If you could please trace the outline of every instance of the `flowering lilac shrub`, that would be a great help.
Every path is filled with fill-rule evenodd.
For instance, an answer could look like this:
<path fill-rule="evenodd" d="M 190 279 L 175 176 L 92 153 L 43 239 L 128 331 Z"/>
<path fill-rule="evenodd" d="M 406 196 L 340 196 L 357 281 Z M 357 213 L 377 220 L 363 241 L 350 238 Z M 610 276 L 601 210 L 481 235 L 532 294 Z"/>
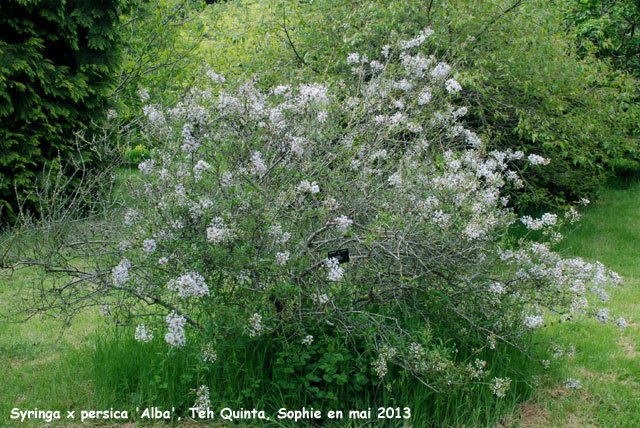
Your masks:
<path fill-rule="evenodd" d="M 564 219 L 549 213 L 538 219 L 516 217 L 501 190 L 506 183 L 522 183 L 514 164 L 527 162 L 542 168 L 549 161 L 533 153 L 488 151 L 481 137 L 459 122 L 466 113 L 463 90 L 451 65 L 423 51 L 432 32 L 427 29 L 415 38 L 387 46 L 375 60 L 353 52 L 348 58 L 354 79 L 333 84 L 301 83 L 261 90 L 255 82 L 229 82 L 211 71 L 207 87 L 192 90 L 180 103 L 169 108 L 151 104 L 144 107 L 146 146 L 155 148 L 128 185 L 128 201 L 119 230 L 111 231 L 120 241 L 104 274 L 96 276 L 108 298 L 105 314 L 136 327 L 136 339 L 143 341 L 162 336 L 171 347 L 179 348 L 189 341 L 201 344 L 206 360 L 216 361 L 216 344 L 242 337 L 310 346 L 322 334 L 350 341 L 358 352 L 369 355 L 372 369 L 381 380 L 392 368 L 408 371 L 432 388 L 485 381 L 501 397 L 512 380 L 490 377 L 491 368 L 483 360 L 457 361 L 457 346 L 472 350 L 495 349 L 498 341 L 521 349 L 524 334 L 556 320 L 568 321 L 586 313 L 606 322 L 609 315 L 586 298 L 590 292 L 606 301 L 605 285 L 619 283 L 619 278 L 600 264 L 564 258 L 551 250 L 562 221 L 574 221 L 579 214 L 573 209 Z M 509 238 L 508 230 L 516 221 L 545 236 L 545 242 Z M 348 263 L 327 256 L 330 250 L 349 249 Z"/>

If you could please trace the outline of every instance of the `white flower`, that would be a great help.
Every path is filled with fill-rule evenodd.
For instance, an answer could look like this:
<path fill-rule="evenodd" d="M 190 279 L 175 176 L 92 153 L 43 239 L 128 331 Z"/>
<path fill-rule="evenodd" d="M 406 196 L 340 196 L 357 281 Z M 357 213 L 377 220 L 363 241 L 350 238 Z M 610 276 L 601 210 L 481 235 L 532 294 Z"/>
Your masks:
<path fill-rule="evenodd" d="M 413 84 L 406 79 L 402 79 L 401 81 L 397 82 L 394 83 L 394 87 L 401 90 L 406 91 L 411 90 L 413 86 Z"/>
<path fill-rule="evenodd" d="M 151 158 L 142 162 L 138 165 L 138 167 L 142 174 L 147 175 L 153 173 L 154 167 L 154 162 Z"/>
<path fill-rule="evenodd" d="M 599 309 L 596 315 L 596 319 L 602 324 L 606 324 L 609 320 L 609 312 L 608 308 Z"/>
<path fill-rule="evenodd" d="M 381 379 L 385 377 L 387 373 L 388 369 L 388 361 L 392 359 L 397 353 L 397 349 L 386 346 L 384 346 L 380 351 L 378 359 L 372 364 L 376 373 Z M 412 346 L 418 344 L 412 344 Z"/>
<path fill-rule="evenodd" d="M 274 95 L 282 95 L 288 93 L 290 90 L 291 89 L 289 85 L 279 85 L 274 88 L 273 89 L 272 91 Z"/>
<path fill-rule="evenodd" d="M 448 79 L 445 84 L 446 89 L 448 92 L 453 94 L 457 93 L 462 90 L 462 88 L 460 84 L 457 80 L 453 79 Z"/>
<path fill-rule="evenodd" d="M 490 292 L 497 295 L 504 294 L 506 291 L 505 287 L 501 284 L 496 282 L 493 282 L 490 287 L 489 289 L 489 293 Z"/>
<path fill-rule="evenodd" d="M 214 82 L 220 84 L 225 82 L 225 80 L 224 76 L 217 74 L 214 70 L 210 69 L 207 72 L 207 76 Z"/>
<path fill-rule="evenodd" d="M 307 85 L 300 85 L 299 90 L 298 102 L 302 105 L 304 105 L 312 103 L 322 105 L 326 104 L 329 100 L 328 95 L 328 91 L 327 87 L 317 83 Z"/>
<path fill-rule="evenodd" d="M 147 105 L 143 107 L 143 112 L 148 119 L 150 124 L 153 126 L 160 126 L 164 124 L 165 119 L 163 115 L 162 111 L 159 110 L 157 106 L 153 105 Z"/>
<path fill-rule="evenodd" d="M 168 289 L 178 291 L 178 295 L 183 298 L 194 297 L 201 297 L 209 295 L 209 290 L 203 276 L 196 272 L 189 272 L 176 279 L 170 280 L 167 284 Z"/>
<path fill-rule="evenodd" d="M 107 120 L 112 120 L 116 118 L 117 118 L 118 115 L 116 110 L 112 109 L 109 109 L 107 112 Z"/>
<path fill-rule="evenodd" d="M 261 153 L 256 151 L 252 154 L 250 162 L 251 162 L 250 169 L 251 173 L 256 174 L 264 174 L 268 169 L 264 161 L 263 161 Z"/>
<path fill-rule="evenodd" d="M 296 189 L 297 191 L 301 193 L 308 192 L 314 194 L 318 193 L 319 192 L 319 188 L 318 184 L 314 181 L 310 183 L 308 180 L 302 180 L 304 181 L 300 182 Z"/>
<path fill-rule="evenodd" d="M 388 183 L 392 186 L 399 186 L 403 183 L 401 171 L 397 171 L 388 178 Z"/>
<path fill-rule="evenodd" d="M 205 411 L 211 406 L 210 395 L 209 397 L 210 392 L 208 386 L 202 385 L 197 391 L 196 396 L 196 400 L 193 406 L 195 408 L 199 411 Z"/>
<path fill-rule="evenodd" d="M 290 140 L 289 145 L 292 152 L 298 155 L 302 155 L 304 152 L 304 148 L 306 144 L 306 139 L 302 137 L 294 137 Z"/>
<path fill-rule="evenodd" d="M 499 378 L 495 377 L 493 380 L 492 387 L 494 395 L 500 398 L 505 398 L 506 392 L 509 388 L 512 381 L 510 378 Z"/>
<path fill-rule="evenodd" d="M 224 187 L 230 187 L 234 185 L 233 174 L 233 173 L 229 171 L 225 171 L 222 175 L 221 180 L 221 185 Z"/>
<path fill-rule="evenodd" d="M 200 180 L 201 180 L 203 172 L 207 171 L 211 168 L 210 164 L 203 160 L 199 160 L 196 164 L 193 169 L 194 174 L 194 178 L 196 182 Z"/>
<path fill-rule="evenodd" d="M 331 197 L 326 197 L 328 198 L 323 201 L 323 206 L 327 209 L 331 211 L 337 209 L 339 205 L 335 198 Z"/>
<path fill-rule="evenodd" d="M 212 221 L 210 226 L 206 229 L 207 237 L 207 241 L 214 244 L 219 244 L 228 242 L 234 239 L 236 235 L 234 231 L 226 226 L 223 219 L 220 217 L 215 217 Z"/>
<path fill-rule="evenodd" d="M 432 97 L 432 92 L 430 88 L 429 87 L 425 87 L 420 93 L 418 99 L 418 105 L 422 106 L 430 102 L 430 101 Z"/>
<path fill-rule="evenodd" d="M 415 47 L 420 46 L 427 38 L 435 33 L 431 28 L 427 28 L 422 30 L 417 37 L 408 41 L 402 42 L 401 48 L 405 50 Z"/>
<path fill-rule="evenodd" d="M 213 347 L 213 344 L 209 342 L 204 345 L 201 349 L 200 358 L 201 356 L 202 361 L 210 363 L 214 363 L 217 359 L 217 354 Z"/>
<path fill-rule="evenodd" d="M 536 154 L 529 154 L 528 159 L 531 165 L 546 165 L 550 163 L 550 160 Z"/>
<path fill-rule="evenodd" d="M 275 244 L 283 244 L 289 241 L 291 234 L 288 232 L 283 232 L 282 227 L 279 223 L 276 223 L 272 226 L 271 226 L 268 233 L 274 240 Z"/>
<path fill-rule="evenodd" d="M 284 266 L 287 262 L 288 261 L 290 256 L 290 252 L 288 251 L 284 251 L 286 252 L 278 252 L 275 257 L 276 259 L 276 263 L 281 266 Z"/>
<path fill-rule="evenodd" d="M 149 98 L 149 94 L 146 88 L 141 88 L 137 91 L 137 95 L 139 96 L 141 102 L 146 102 Z"/>
<path fill-rule="evenodd" d="M 372 60 L 369 64 L 373 72 L 378 72 L 385 68 L 384 67 L 380 62 L 376 60 Z"/>
<path fill-rule="evenodd" d="M 312 344 L 314 340 L 313 336 L 311 335 L 307 335 L 302 341 L 302 343 L 303 345 L 308 346 Z"/>
<path fill-rule="evenodd" d="M 144 323 L 140 324 L 136 327 L 135 335 L 134 336 L 137 341 L 142 342 L 148 342 L 152 340 L 153 338 L 153 334 L 152 330 L 148 329 Z"/>
<path fill-rule="evenodd" d="M 124 223 L 126 226 L 130 226 L 134 225 L 137 220 L 138 220 L 139 216 L 138 212 L 134 209 L 128 209 L 125 214 L 124 217 Z"/>
<path fill-rule="evenodd" d="M 621 330 L 625 330 L 628 325 L 627 321 L 624 318 L 620 317 L 615 322 L 615 323 L 618 327 Z"/>
<path fill-rule="evenodd" d="M 341 280 L 344 274 L 344 269 L 339 266 L 339 261 L 335 258 L 329 258 L 325 260 L 325 265 L 328 271 L 327 276 L 328 281 L 336 282 Z"/>
<path fill-rule="evenodd" d="M 353 221 L 347 217 L 343 215 L 342 216 L 337 217 L 333 220 L 336 224 L 336 228 L 341 232 L 346 233 L 348 229 L 353 223 Z"/>
<path fill-rule="evenodd" d="M 527 316 L 524 321 L 525 326 L 526 326 L 531 329 L 537 328 L 543 326 L 545 321 L 543 317 L 538 315 L 536 316 Z"/>
<path fill-rule="evenodd" d="M 158 259 L 158 263 L 159 265 L 164 266 L 168 265 L 169 260 L 168 259 L 167 257 L 162 257 Z"/>
<path fill-rule="evenodd" d="M 355 52 L 350 54 L 347 57 L 347 64 L 359 64 L 360 62 L 360 57 L 359 53 Z"/>
<path fill-rule="evenodd" d="M 146 239 L 143 241 L 142 250 L 147 254 L 153 254 L 156 250 L 156 242 L 154 239 L 148 238 L 150 239 Z"/>
<path fill-rule="evenodd" d="M 114 286 L 119 287 L 125 284 L 129 279 L 129 268 L 131 267 L 131 263 L 127 258 L 123 258 L 117 266 L 112 269 L 112 281 Z"/>
<path fill-rule="evenodd" d="M 323 293 L 313 293 L 310 297 L 314 303 L 320 305 L 324 305 L 328 303 L 330 299 L 329 298 L 327 294 Z"/>
<path fill-rule="evenodd" d="M 431 77 L 435 80 L 440 80 L 444 78 L 449 74 L 451 70 L 451 66 L 445 63 L 442 63 L 442 62 L 437 64 L 435 68 L 431 71 Z"/>
<path fill-rule="evenodd" d="M 184 327 L 186 320 L 182 315 L 178 315 L 174 310 L 171 313 L 167 315 L 166 320 L 168 327 L 168 331 L 165 336 L 165 341 L 170 345 L 174 347 L 180 347 L 184 345 L 186 341 L 184 333 Z"/>
<path fill-rule="evenodd" d="M 249 320 L 248 327 L 249 337 L 255 337 L 261 334 L 265 327 L 262 324 L 262 318 L 260 314 L 254 313 Z"/>
<path fill-rule="evenodd" d="M 571 378 L 567 378 L 565 382 L 565 386 L 570 389 L 578 389 L 582 388 L 581 381 L 577 379 Z"/>
<path fill-rule="evenodd" d="M 192 134 L 193 128 L 190 123 L 186 123 L 183 127 L 182 132 L 182 136 L 184 143 L 181 148 L 183 152 L 189 154 L 193 154 L 198 150 L 200 146 L 200 142 L 196 140 Z"/>

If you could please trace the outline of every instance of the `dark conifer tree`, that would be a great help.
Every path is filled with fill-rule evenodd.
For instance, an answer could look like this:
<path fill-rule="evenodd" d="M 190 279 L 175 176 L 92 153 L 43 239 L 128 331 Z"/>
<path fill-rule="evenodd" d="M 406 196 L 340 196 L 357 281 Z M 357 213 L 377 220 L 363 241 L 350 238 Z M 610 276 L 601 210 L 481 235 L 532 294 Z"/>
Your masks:
<path fill-rule="evenodd" d="M 15 216 L 16 202 L 16 190 L 21 198 L 27 198 L 27 205 L 35 208 L 34 200 L 29 201 L 28 196 L 44 167 L 56 166 L 58 160 L 67 161 L 73 154 L 74 131 L 90 128 L 91 121 L 102 116 L 106 100 L 113 89 L 117 72 L 120 66 L 121 52 L 117 25 L 121 4 L 121 0 L 0 0 L 0 216 L 3 222 L 9 221 Z"/>

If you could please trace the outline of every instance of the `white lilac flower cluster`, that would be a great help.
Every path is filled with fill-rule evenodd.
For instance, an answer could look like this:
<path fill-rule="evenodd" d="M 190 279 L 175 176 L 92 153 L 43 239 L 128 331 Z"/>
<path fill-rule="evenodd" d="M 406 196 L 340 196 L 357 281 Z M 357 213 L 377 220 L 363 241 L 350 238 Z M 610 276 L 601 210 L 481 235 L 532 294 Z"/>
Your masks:
<path fill-rule="evenodd" d="M 401 49 L 405 50 L 417 47 L 422 45 L 425 40 L 436 33 L 430 28 L 426 28 L 419 33 L 418 36 L 413 39 L 407 41 L 401 42 Z"/>
<path fill-rule="evenodd" d="M 217 353 L 214 348 L 213 343 L 209 342 L 206 343 L 206 344 L 202 346 L 200 354 L 200 357 L 203 362 L 211 363 L 215 363 L 217 359 Z"/>
<path fill-rule="evenodd" d="M 285 266 L 290 257 L 290 253 L 289 251 L 286 251 L 282 252 L 278 252 L 275 257 L 276 259 L 276 263 L 280 266 Z"/>
<path fill-rule="evenodd" d="M 547 165 L 550 163 L 550 159 L 543 158 L 543 157 L 536 154 L 530 154 L 528 157 L 530 164 L 535 165 Z"/>
<path fill-rule="evenodd" d="M 534 315 L 532 316 L 526 316 L 524 320 L 524 323 L 527 328 L 531 329 L 535 329 L 543 326 L 545 322 L 543 316 L 539 315 Z"/>
<path fill-rule="evenodd" d="M 582 387 L 581 381 L 577 379 L 573 378 L 567 378 L 565 382 L 565 387 L 569 388 L 570 389 L 581 389 Z"/>
<path fill-rule="evenodd" d="M 455 94 L 461 91 L 463 89 L 462 88 L 460 84 L 457 80 L 453 79 L 448 79 L 445 84 L 446 90 L 450 93 Z"/>
<path fill-rule="evenodd" d="M 472 379 L 480 379 L 486 375 L 485 369 L 487 366 L 487 362 L 480 359 L 476 359 L 474 364 L 469 363 L 467 366 L 468 376 Z"/>
<path fill-rule="evenodd" d="M 171 279 L 167 284 L 167 288 L 178 292 L 178 295 L 182 298 L 209 296 L 209 290 L 203 276 L 196 272 L 188 272 L 175 279 Z"/>
<path fill-rule="evenodd" d="M 620 317 L 615 322 L 615 323 L 620 330 L 624 330 L 628 327 L 628 323 L 624 318 Z"/>
<path fill-rule="evenodd" d="M 385 377 L 388 371 L 388 362 L 396 356 L 397 352 L 396 348 L 385 346 L 380 350 L 378 358 L 373 364 L 373 367 L 376 373 L 381 379 Z"/>
<path fill-rule="evenodd" d="M 344 269 L 341 267 L 337 258 L 328 258 L 324 261 L 327 271 L 327 280 L 329 281 L 336 282 L 341 280 L 344 274 Z"/>
<path fill-rule="evenodd" d="M 276 244 L 284 244 L 288 242 L 292 235 L 288 232 L 284 232 L 280 223 L 275 223 L 269 230 L 269 234 L 272 238 Z"/>
<path fill-rule="evenodd" d="M 296 188 L 297 191 L 301 193 L 307 193 L 315 194 L 319 192 L 320 190 L 318 184 L 314 181 L 310 183 L 308 180 L 304 180 L 300 182 Z"/>
<path fill-rule="evenodd" d="M 199 411 L 205 411 L 211 406 L 210 395 L 210 390 L 206 385 L 202 385 L 197 389 L 196 394 L 196 399 L 193 407 Z"/>
<path fill-rule="evenodd" d="M 353 220 L 352 220 L 347 217 L 343 215 L 342 216 L 336 217 L 334 220 L 337 230 L 338 230 L 343 233 L 346 233 L 353 223 Z"/>
<path fill-rule="evenodd" d="M 170 345 L 174 347 L 179 347 L 183 346 L 186 342 L 184 328 L 186 321 L 183 315 L 179 315 L 174 311 L 167 315 L 165 320 L 167 324 L 167 332 L 165 336 L 165 341 Z"/>
<path fill-rule="evenodd" d="M 258 336 L 262 333 L 264 329 L 264 325 L 262 323 L 262 317 L 259 313 L 254 313 L 249 319 L 247 329 L 250 337 L 254 337 Z"/>
<path fill-rule="evenodd" d="M 123 258 L 118 265 L 113 268 L 111 273 L 112 277 L 113 286 L 118 287 L 123 286 L 129 279 L 130 275 L 129 270 L 132 266 L 131 262 L 127 259 Z"/>
<path fill-rule="evenodd" d="M 227 226 L 224 220 L 220 217 L 215 217 L 211 222 L 210 226 L 206 230 L 207 241 L 214 244 L 222 244 L 230 241 L 234 239 L 236 235 L 233 229 Z"/>
<path fill-rule="evenodd" d="M 501 378 L 495 377 L 492 382 L 492 386 L 493 394 L 499 398 L 503 398 L 506 396 L 506 392 L 509 390 L 512 380 L 509 378 Z"/>
<path fill-rule="evenodd" d="M 196 182 L 202 179 L 203 175 L 203 173 L 210 169 L 211 165 L 210 164 L 203 160 L 199 160 L 193 168 L 194 178 Z"/>
<path fill-rule="evenodd" d="M 330 300 L 327 294 L 325 293 L 314 293 L 311 295 L 311 299 L 315 304 L 319 305 L 323 305 L 328 304 Z"/>
<path fill-rule="evenodd" d="M 153 338 L 153 331 L 147 327 L 144 323 L 140 323 L 136 328 L 134 336 L 135 340 L 141 342 L 150 342 Z"/>
<path fill-rule="evenodd" d="M 156 251 L 157 245 L 155 240 L 151 238 L 143 240 L 142 248 L 143 252 L 149 255 L 152 254 Z"/>

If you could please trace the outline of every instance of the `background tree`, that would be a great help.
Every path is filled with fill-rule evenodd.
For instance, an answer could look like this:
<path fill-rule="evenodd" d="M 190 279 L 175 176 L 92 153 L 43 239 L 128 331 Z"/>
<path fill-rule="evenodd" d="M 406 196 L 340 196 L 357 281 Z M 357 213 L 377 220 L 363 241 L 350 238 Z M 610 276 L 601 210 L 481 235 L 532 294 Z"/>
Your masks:
<path fill-rule="evenodd" d="M 636 75 L 640 75 L 640 3 L 634 0 L 582 0 L 571 2 L 569 6 L 570 10 L 568 14 L 569 24 L 575 28 L 581 42 L 581 47 L 586 52 L 593 52 L 601 57 L 610 59 L 617 67 L 625 69 Z"/>
<path fill-rule="evenodd" d="M 0 130 L 0 212 L 3 223 L 12 220 L 20 206 L 33 209 L 37 200 L 31 191 L 36 184 L 44 179 L 43 170 L 58 169 L 63 164 L 82 154 L 74 150 L 74 132 L 87 128 L 103 114 L 107 98 L 112 92 L 121 61 L 120 37 L 117 25 L 122 4 L 121 0 L 3 0 L 0 6 L 0 25 L 3 29 L 0 39 L 0 119 L 2 123 Z"/>

